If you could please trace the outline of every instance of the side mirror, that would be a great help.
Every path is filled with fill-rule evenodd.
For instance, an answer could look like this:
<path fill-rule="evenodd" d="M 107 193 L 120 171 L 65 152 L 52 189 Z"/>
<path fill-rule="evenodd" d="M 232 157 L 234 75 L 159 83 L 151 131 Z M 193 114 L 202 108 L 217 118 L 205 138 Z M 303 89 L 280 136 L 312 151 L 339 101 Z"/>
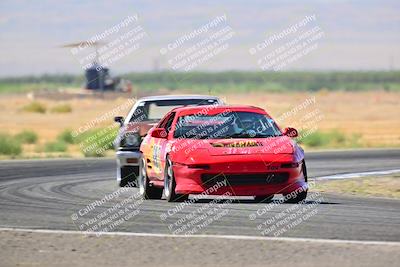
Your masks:
<path fill-rule="evenodd" d="M 151 137 L 158 138 L 166 139 L 167 137 L 167 131 L 166 133 L 165 129 L 161 128 L 156 128 L 154 129 L 153 129 L 151 133 Z"/>
<path fill-rule="evenodd" d="M 114 121 L 119 123 L 121 127 L 122 127 L 124 120 L 125 119 L 121 116 L 116 116 L 115 118 L 114 116 Z"/>
<path fill-rule="evenodd" d="M 289 137 L 293 138 L 298 137 L 298 132 L 295 128 L 287 127 L 286 129 L 285 127 L 283 134 Z"/>

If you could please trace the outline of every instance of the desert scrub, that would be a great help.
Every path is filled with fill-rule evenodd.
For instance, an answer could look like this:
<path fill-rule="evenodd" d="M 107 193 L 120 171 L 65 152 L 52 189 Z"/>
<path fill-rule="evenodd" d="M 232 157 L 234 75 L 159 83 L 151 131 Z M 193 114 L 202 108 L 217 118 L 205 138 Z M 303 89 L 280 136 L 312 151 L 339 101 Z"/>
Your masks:
<path fill-rule="evenodd" d="M 35 101 L 34 101 L 30 103 L 24 106 L 23 106 L 21 110 L 25 112 L 42 113 L 46 113 L 47 108 L 46 107 L 45 105 L 39 102 Z"/>
<path fill-rule="evenodd" d="M 79 145 L 81 152 L 87 157 L 103 157 L 106 151 L 113 148 L 113 143 L 117 135 L 118 129 L 119 128 L 112 126 L 108 127 L 100 128 L 89 130 L 80 134 L 74 138 L 74 143 Z"/>
<path fill-rule="evenodd" d="M 52 107 L 50 111 L 53 113 L 68 113 L 72 112 L 72 107 L 68 104 L 62 104 Z"/>
<path fill-rule="evenodd" d="M 29 130 L 25 130 L 15 135 L 15 137 L 20 143 L 27 144 L 32 144 L 36 143 L 38 139 L 38 135 L 33 131 Z"/>
<path fill-rule="evenodd" d="M 6 133 L 0 133 L 0 154 L 4 155 L 15 156 L 21 154 L 22 150 L 21 143 L 14 137 Z"/>
<path fill-rule="evenodd" d="M 298 143 L 303 144 L 308 147 L 318 148 L 319 147 L 339 148 L 350 147 L 357 147 L 361 146 L 360 141 L 362 135 L 355 134 L 348 136 L 335 129 L 327 132 L 315 131 L 313 132 L 301 131 L 297 139 Z"/>
<path fill-rule="evenodd" d="M 68 129 L 65 130 L 58 135 L 57 140 L 70 144 L 74 144 L 75 139 L 72 134 L 72 131 Z"/>
<path fill-rule="evenodd" d="M 44 146 L 44 151 L 47 152 L 66 152 L 67 150 L 67 144 L 65 142 L 57 140 L 57 141 L 46 143 Z"/>

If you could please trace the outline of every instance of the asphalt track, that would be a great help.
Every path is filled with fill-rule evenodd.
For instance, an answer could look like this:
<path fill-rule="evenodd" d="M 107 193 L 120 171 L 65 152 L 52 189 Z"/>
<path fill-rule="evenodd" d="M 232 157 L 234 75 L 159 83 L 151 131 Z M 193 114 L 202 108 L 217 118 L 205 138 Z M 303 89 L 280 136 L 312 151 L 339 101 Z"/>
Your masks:
<path fill-rule="evenodd" d="M 0 162 L 0 227 L 37 229 L 78 230 L 80 225 L 87 223 L 89 219 L 95 217 L 135 194 L 136 189 L 130 188 L 121 193 L 118 197 L 109 200 L 82 216 L 72 217 L 81 210 L 87 209 L 89 204 L 101 199 L 119 189 L 115 180 L 115 161 L 111 159 L 56 159 L 54 160 L 32 160 L 4 161 Z M 197 228 L 196 234 L 225 235 L 274 236 L 275 231 L 261 233 L 264 222 L 286 212 L 286 215 L 306 208 L 306 212 L 302 214 L 303 222 L 293 225 L 277 236 L 282 237 L 352 240 L 387 241 L 400 241 L 400 201 L 382 198 L 364 198 L 325 194 L 317 195 L 311 191 L 310 197 L 306 204 L 299 205 L 287 204 L 270 205 L 246 200 L 227 203 L 217 213 L 224 211 L 224 215 L 207 224 Z M 400 169 L 400 150 L 394 149 L 385 150 L 363 150 L 307 153 L 308 172 L 311 178 L 339 174 Z M 171 215 L 165 216 L 166 212 L 176 210 L 177 204 L 168 203 L 164 200 L 146 200 L 134 208 L 139 212 L 116 227 L 111 231 L 141 233 L 171 234 L 180 226 L 179 220 L 190 214 L 212 213 L 209 208 L 214 204 L 207 200 L 200 200 L 179 210 Z M 312 215 L 303 217 L 306 213 Z"/>

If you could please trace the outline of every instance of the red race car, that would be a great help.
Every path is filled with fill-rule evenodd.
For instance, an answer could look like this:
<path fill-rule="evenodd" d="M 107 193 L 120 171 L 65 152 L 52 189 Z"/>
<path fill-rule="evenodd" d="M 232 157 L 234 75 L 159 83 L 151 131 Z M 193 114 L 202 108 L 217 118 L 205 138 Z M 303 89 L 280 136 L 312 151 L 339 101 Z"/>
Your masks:
<path fill-rule="evenodd" d="M 293 128 L 286 128 L 283 132 L 266 111 L 260 108 L 247 106 L 224 106 L 210 105 L 208 106 L 180 107 L 172 110 L 154 127 L 149 132 L 142 142 L 140 149 L 143 154 L 140 164 L 140 174 L 138 178 L 139 190 L 144 199 L 160 199 L 164 190 L 165 198 L 170 202 L 187 200 L 189 194 L 245 196 L 254 196 L 257 201 L 270 201 L 275 194 L 283 194 L 287 202 L 298 203 L 306 198 L 308 189 L 306 168 L 303 149 L 291 138 L 298 136 L 297 130 Z"/>

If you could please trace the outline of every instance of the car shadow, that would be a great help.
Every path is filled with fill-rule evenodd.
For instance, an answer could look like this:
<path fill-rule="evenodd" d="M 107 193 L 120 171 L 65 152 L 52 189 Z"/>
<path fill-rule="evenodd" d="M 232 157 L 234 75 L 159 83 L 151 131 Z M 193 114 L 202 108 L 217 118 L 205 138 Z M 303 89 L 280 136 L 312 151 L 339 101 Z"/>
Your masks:
<path fill-rule="evenodd" d="M 217 203 L 223 203 L 229 200 L 230 203 L 235 204 L 272 204 L 272 203 L 280 205 L 290 204 L 294 204 L 292 203 L 277 200 L 265 201 L 258 201 L 250 199 L 240 200 L 242 199 L 225 199 L 221 198 Z M 321 201 L 307 200 L 298 204 L 305 205 L 315 204 L 330 205 L 339 205 L 342 203 L 326 201 Z M 217 199 L 198 199 L 196 200 L 190 200 L 194 203 L 205 204 L 210 203 L 216 200 Z"/>

